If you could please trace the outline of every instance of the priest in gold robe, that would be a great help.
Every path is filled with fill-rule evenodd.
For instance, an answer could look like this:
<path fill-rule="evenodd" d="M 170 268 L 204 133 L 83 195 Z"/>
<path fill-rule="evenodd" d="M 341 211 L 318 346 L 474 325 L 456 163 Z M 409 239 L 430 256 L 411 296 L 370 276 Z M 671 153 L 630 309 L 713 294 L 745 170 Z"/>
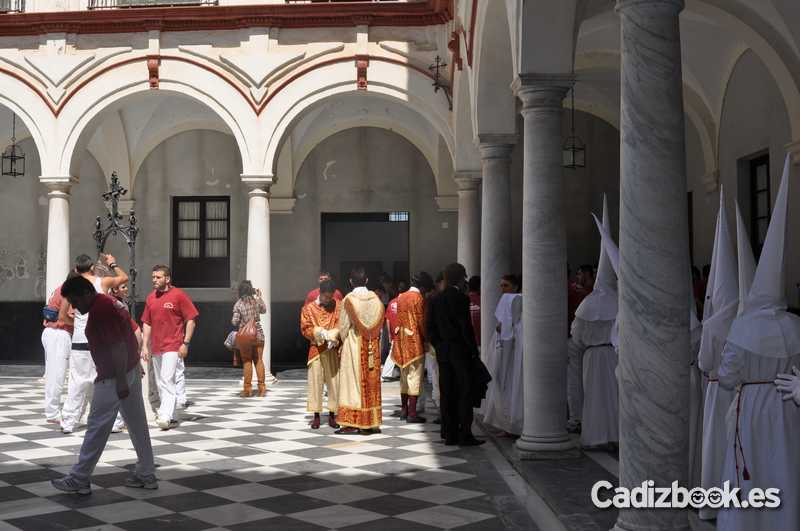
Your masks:
<path fill-rule="evenodd" d="M 341 303 L 335 297 L 336 290 L 332 280 L 327 279 L 320 282 L 318 296 L 302 308 L 300 323 L 302 335 L 310 341 L 307 364 L 308 370 L 308 388 L 307 411 L 314 414 L 311 424 L 311 429 L 319 429 L 323 403 L 323 384 L 328 388 L 328 425 L 336 430 L 339 426 L 336 422 L 337 400 L 337 378 L 339 367 L 339 335 L 338 324 Z"/>
<path fill-rule="evenodd" d="M 342 427 L 335 433 L 340 434 L 360 433 L 364 434 L 379 433 L 382 419 L 381 408 L 381 364 L 380 337 L 384 321 L 384 306 L 376 294 L 366 288 L 368 278 L 363 268 L 357 267 L 350 273 L 350 281 L 353 291 L 346 296 L 341 305 L 339 316 L 339 328 L 342 344 L 340 364 L 338 376 L 338 422 Z"/>
<path fill-rule="evenodd" d="M 417 402 L 421 391 L 427 342 L 425 338 L 425 296 L 434 289 L 433 277 L 423 271 L 414 276 L 409 290 L 399 295 L 397 299 L 397 324 L 392 332 L 394 339 L 391 356 L 396 365 L 400 368 L 401 375 L 400 379 L 401 407 L 400 419 L 410 423 L 424 423 L 427 419 L 417 415 Z"/>

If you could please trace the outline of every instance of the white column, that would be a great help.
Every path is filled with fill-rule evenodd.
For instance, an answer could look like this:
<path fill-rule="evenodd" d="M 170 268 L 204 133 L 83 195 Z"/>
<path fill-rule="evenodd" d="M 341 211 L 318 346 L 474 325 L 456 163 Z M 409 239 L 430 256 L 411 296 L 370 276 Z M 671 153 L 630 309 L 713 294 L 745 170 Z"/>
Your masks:
<path fill-rule="evenodd" d="M 254 288 L 260 289 L 268 312 L 260 317 L 265 336 L 265 341 L 263 357 L 268 381 L 271 377 L 271 319 L 272 315 L 271 300 L 271 271 L 269 189 L 273 181 L 272 176 L 242 176 L 242 181 L 249 187 L 247 253 L 246 276 L 253 284 Z"/>
<path fill-rule="evenodd" d="M 619 326 L 620 471 L 619 482 L 621 487 L 633 488 L 648 480 L 654 481 L 656 487 L 667 487 L 675 480 L 686 486 L 688 469 L 689 323 L 689 260 L 686 171 L 679 15 L 684 6 L 683 0 L 618 0 L 616 7 L 621 19 L 621 137 Z M 614 529 L 620 531 L 648 530 L 652 531 L 689 530 L 687 512 L 652 509 L 621 509 Z"/>
<path fill-rule="evenodd" d="M 455 180 L 458 187 L 458 230 L 457 261 L 465 267 L 469 276 L 480 274 L 480 243 L 481 231 L 480 198 L 479 192 L 480 172 L 458 172 L 455 176 Z"/>
<path fill-rule="evenodd" d="M 514 88 L 523 104 L 521 113 L 524 119 L 523 190 L 523 282 L 524 356 L 523 360 L 524 402 L 524 430 L 516 444 L 522 458 L 546 458 L 557 452 L 573 449 L 574 445 L 566 431 L 566 399 L 567 279 L 566 234 L 563 209 L 562 144 L 561 127 L 562 101 L 572 82 L 571 76 L 522 76 L 514 82 Z"/>
<path fill-rule="evenodd" d="M 495 327 L 495 310 L 500 297 L 499 281 L 502 275 L 511 273 L 511 210 L 510 179 L 511 153 L 517 138 L 513 135 L 504 135 L 484 134 L 478 136 L 478 144 L 482 159 L 481 259 L 481 342 L 482 356 L 485 357 L 490 347 L 492 337 Z"/>
<path fill-rule="evenodd" d="M 76 183 L 78 179 L 68 176 L 62 177 L 40 177 L 40 182 L 48 188 L 48 229 L 46 259 L 46 288 L 45 299 L 49 298 L 54 291 L 66 278 L 71 268 L 70 247 L 70 224 L 69 207 L 70 191 L 72 184 Z"/>

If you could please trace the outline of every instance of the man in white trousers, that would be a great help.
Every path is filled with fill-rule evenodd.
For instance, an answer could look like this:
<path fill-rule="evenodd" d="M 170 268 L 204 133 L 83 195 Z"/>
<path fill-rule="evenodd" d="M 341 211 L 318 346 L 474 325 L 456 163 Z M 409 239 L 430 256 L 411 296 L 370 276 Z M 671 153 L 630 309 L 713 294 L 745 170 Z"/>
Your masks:
<path fill-rule="evenodd" d="M 188 295 L 182 290 L 171 285 L 171 271 L 166 265 L 157 265 L 153 268 L 152 277 L 154 291 L 147 297 L 142 317 L 143 327 L 143 338 L 142 357 L 146 361 L 152 356 L 154 373 L 160 399 L 160 405 L 157 415 L 156 423 L 163 431 L 177 426 L 176 410 L 179 405 L 178 369 L 184 359 L 188 354 L 190 342 L 195 329 L 195 320 L 199 314 Z"/>
<path fill-rule="evenodd" d="M 91 475 L 104 449 L 118 413 L 121 412 L 127 424 L 130 437 L 137 455 L 137 462 L 135 470 L 125 483 L 126 487 L 156 489 L 158 484 L 154 474 L 154 460 L 141 391 L 138 344 L 130 323 L 130 317 L 123 305 L 110 296 L 98 293 L 91 282 L 81 277 L 73 277 L 63 284 L 62 293 L 78 311 L 87 316 L 85 332 L 97 376 L 93 384 L 93 392 L 87 430 L 81 448 L 78 461 L 67 476 L 50 481 L 56 489 L 72 494 L 91 494 Z"/>
<path fill-rule="evenodd" d="M 45 353 L 45 393 L 44 408 L 47 423 L 61 424 L 61 399 L 68 367 L 69 356 L 71 348 L 72 326 L 72 318 L 69 314 L 69 302 L 61 296 L 61 286 L 58 286 L 49 299 L 47 305 L 51 312 L 58 315 L 54 320 L 46 319 L 43 324 L 44 328 L 41 338 Z"/>

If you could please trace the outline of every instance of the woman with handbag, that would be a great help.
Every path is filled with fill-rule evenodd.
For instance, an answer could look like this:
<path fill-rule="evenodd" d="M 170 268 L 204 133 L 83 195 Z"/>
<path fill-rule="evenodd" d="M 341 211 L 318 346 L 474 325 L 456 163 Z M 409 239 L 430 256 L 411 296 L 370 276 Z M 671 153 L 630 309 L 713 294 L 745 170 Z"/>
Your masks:
<path fill-rule="evenodd" d="M 244 371 L 244 381 L 243 390 L 240 394 L 241 397 L 250 397 L 254 364 L 258 380 L 258 397 L 266 396 L 265 369 L 262 357 L 264 342 L 264 334 L 260 323 L 259 314 L 266 314 L 266 306 L 262 299 L 260 290 L 255 290 L 249 280 L 243 280 L 238 287 L 239 298 L 235 304 L 233 310 L 232 325 L 239 327 L 236 337 L 236 348 L 239 350 Z"/>

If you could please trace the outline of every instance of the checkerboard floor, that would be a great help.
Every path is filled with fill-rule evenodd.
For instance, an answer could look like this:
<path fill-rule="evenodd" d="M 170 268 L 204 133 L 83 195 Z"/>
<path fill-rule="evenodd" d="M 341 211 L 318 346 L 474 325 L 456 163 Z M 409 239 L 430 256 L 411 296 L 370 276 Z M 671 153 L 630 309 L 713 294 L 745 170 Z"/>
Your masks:
<path fill-rule="evenodd" d="M 188 382 L 188 396 L 196 403 L 184 413 L 180 427 L 167 431 L 151 429 L 160 488 L 154 491 L 125 488 L 123 482 L 136 458 L 127 433 L 112 434 L 92 479 L 93 494 L 84 496 L 61 494 L 50 485 L 50 479 L 64 476 L 74 462 L 83 437 L 82 429 L 69 436 L 61 433 L 56 426 L 45 424 L 41 404 L 44 392 L 34 379 L 4 378 L 0 380 L 0 530 L 99 529 L 153 530 L 252 529 L 311 530 L 335 529 L 428 530 L 456 528 L 462 530 L 535 529 L 533 522 L 519 524 L 520 505 L 488 458 L 487 447 L 468 448 L 448 447 L 440 443 L 437 424 L 406 424 L 389 415 L 399 406 L 393 391 L 385 388 L 383 433 L 369 436 L 337 436 L 325 423 L 320 430 L 311 430 L 305 408 L 305 382 L 283 381 L 271 387 L 266 398 L 239 398 L 236 382 Z"/>

